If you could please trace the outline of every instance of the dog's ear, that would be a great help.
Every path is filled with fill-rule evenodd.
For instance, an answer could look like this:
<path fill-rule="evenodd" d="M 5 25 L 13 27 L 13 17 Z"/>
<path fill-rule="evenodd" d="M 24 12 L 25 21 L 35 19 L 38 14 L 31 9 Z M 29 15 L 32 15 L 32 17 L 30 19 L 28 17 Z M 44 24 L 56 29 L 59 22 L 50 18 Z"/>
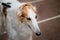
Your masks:
<path fill-rule="evenodd" d="M 8 8 L 12 7 L 9 5 L 12 3 L 2 3 L 2 5 Z"/>
<path fill-rule="evenodd" d="M 17 17 L 20 23 L 22 23 L 24 18 L 25 18 L 22 12 L 19 10 L 17 13 Z"/>
<path fill-rule="evenodd" d="M 17 13 L 17 16 L 21 16 L 22 14 L 23 13 L 19 10 Z"/>

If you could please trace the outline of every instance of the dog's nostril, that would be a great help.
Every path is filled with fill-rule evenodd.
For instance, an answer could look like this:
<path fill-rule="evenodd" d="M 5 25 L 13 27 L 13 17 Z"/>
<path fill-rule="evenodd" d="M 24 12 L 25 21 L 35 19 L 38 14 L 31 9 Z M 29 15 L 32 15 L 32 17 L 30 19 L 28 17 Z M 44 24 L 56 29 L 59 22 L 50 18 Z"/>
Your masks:
<path fill-rule="evenodd" d="M 42 35 L 41 34 L 41 32 L 35 34 L 38 36 Z"/>

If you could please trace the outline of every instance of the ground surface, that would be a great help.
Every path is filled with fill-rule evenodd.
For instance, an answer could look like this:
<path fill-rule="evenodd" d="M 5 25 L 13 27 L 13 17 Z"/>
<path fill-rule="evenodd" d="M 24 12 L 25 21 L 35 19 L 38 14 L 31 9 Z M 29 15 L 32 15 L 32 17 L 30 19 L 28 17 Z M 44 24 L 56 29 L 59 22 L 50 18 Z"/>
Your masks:
<path fill-rule="evenodd" d="M 58 18 L 39 24 L 39 26 L 41 30 L 41 36 L 37 37 L 35 34 L 33 37 L 34 40 L 60 40 L 60 18 Z M 38 15 L 38 20 L 43 20 L 43 19 L 46 19 L 57 15 L 60 15 L 60 0 L 45 0 L 40 2 L 33 3 L 33 5 L 37 7 L 37 10 L 39 10 L 37 11 L 37 15 Z M 0 40 L 7 40 L 8 37 L 7 37 L 7 34 L 4 34 L 0 36 Z M 21 1 L 25 1 L 26 2 L 27 0 L 21 0 Z M 29 0 L 28 0 L 29 1 Z M 32 1 L 32 0 L 31 1 Z"/>

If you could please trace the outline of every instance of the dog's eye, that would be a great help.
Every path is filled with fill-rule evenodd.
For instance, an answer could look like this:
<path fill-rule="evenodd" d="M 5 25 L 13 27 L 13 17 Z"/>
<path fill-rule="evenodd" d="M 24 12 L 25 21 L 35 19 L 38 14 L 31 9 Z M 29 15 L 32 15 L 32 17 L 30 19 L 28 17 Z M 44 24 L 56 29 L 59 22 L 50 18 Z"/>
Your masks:
<path fill-rule="evenodd" d="M 34 17 L 37 18 L 37 16 Z"/>
<path fill-rule="evenodd" d="M 31 20 L 31 18 L 27 18 L 27 20 Z"/>

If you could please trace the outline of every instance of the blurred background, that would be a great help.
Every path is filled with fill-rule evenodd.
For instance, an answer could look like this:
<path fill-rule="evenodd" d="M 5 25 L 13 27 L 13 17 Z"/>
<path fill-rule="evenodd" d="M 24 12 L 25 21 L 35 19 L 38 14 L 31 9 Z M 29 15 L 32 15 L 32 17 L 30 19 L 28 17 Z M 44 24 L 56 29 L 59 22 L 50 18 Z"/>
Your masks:
<path fill-rule="evenodd" d="M 38 2 L 35 2 L 31 4 L 37 7 L 37 15 L 38 15 L 38 19 L 40 21 L 54 16 L 60 15 L 60 0 L 41 0 L 41 1 L 38 1 L 38 0 L 19 0 L 20 2 L 32 2 L 32 1 L 38 1 Z M 34 34 L 33 34 L 33 40 L 60 40 L 60 17 L 49 21 L 46 21 L 47 22 L 39 23 L 39 26 L 41 31 L 41 35 L 39 37 Z M 5 26 L 3 21 L 4 21 L 4 16 L 3 19 L 2 19 L 1 15 L 2 16 L 0 12 L 0 29 L 1 31 L 0 31 L 0 40 L 7 40 L 8 36 L 7 36 L 7 33 L 3 33 L 5 30 L 4 26 Z M 2 33 L 3 33 L 3 34 Z"/>

